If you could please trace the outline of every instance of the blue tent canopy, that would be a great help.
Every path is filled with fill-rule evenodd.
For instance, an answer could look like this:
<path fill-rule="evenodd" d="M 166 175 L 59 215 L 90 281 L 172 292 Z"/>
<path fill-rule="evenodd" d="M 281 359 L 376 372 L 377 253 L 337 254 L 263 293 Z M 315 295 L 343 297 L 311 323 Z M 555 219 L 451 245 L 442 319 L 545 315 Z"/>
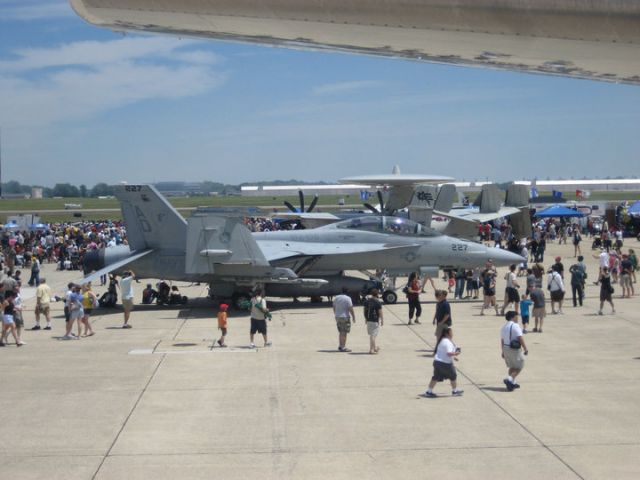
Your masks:
<path fill-rule="evenodd" d="M 548 218 L 555 217 L 559 218 L 578 217 L 583 217 L 585 214 L 576 210 L 564 206 L 558 205 L 554 205 L 536 213 L 534 217 L 543 218 Z"/>
<path fill-rule="evenodd" d="M 631 215 L 636 216 L 640 216 L 640 201 L 637 201 L 628 208 L 628 214 Z"/>

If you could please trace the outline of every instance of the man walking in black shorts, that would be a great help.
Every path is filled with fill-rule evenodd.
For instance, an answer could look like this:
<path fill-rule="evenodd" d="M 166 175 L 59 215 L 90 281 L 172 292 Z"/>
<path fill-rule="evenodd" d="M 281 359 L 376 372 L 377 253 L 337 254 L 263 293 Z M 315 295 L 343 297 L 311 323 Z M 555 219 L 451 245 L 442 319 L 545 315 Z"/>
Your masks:
<path fill-rule="evenodd" d="M 255 333 L 260 333 L 263 337 L 265 347 L 271 346 L 271 342 L 268 341 L 267 334 L 267 326 L 266 321 L 267 319 L 271 320 L 271 315 L 268 310 L 266 300 L 264 297 L 264 291 L 261 289 L 257 289 L 251 301 L 251 318 L 250 341 L 250 348 L 255 348 L 254 337 Z"/>

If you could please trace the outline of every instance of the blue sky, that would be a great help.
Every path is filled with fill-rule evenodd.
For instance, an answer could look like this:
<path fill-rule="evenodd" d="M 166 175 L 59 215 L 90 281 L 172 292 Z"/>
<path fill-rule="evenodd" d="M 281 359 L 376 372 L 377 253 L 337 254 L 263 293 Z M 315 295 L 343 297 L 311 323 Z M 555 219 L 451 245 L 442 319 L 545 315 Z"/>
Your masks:
<path fill-rule="evenodd" d="M 427 173 L 452 176 L 460 180 L 488 179 L 499 181 L 528 178 L 637 176 L 640 147 L 640 87 L 351 55 L 301 51 L 163 36 L 124 35 L 88 25 L 74 14 L 65 0 L 0 0 L 0 125 L 2 129 L 3 179 L 48 186 L 61 182 L 91 185 L 100 182 L 151 182 L 171 180 L 208 180 L 233 183 L 292 178 L 308 181 L 332 181 L 349 175 L 388 173 L 396 163 L 404 173 Z"/>

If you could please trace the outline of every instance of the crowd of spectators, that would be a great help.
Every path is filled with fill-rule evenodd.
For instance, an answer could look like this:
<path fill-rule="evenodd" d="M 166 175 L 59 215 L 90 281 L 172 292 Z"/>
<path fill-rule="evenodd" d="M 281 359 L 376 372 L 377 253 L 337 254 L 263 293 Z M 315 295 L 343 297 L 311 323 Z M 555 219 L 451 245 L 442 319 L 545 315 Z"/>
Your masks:
<path fill-rule="evenodd" d="M 81 269 L 83 257 L 86 251 L 122 244 L 127 244 L 126 229 L 120 222 L 105 221 L 95 222 L 59 223 L 33 230 L 22 230 L 8 229 L 3 231 L 0 239 L 1 255 L 0 259 L 10 274 L 18 267 L 31 270 L 30 285 L 37 286 L 40 266 L 44 263 L 56 263 L 59 270 L 70 270 Z"/>

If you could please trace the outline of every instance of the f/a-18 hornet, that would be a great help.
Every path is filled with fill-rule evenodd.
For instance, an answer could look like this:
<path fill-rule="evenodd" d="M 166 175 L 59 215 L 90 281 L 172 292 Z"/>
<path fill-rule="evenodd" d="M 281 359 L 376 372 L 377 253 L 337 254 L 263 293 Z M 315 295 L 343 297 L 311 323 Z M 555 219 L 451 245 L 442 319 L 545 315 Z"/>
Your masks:
<path fill-rule="evenodd" d="M 522 262 L 522 258 L 516 254 L 470 241 L 449 237 L 406 218 L 373 216 L 351 219 L 314 229 L 252 233 L 244 225 L 241 218 L 218 214 L 195 214 L 187 219 L 183 218 L 152 185 L 119 185 L 114 193 L 120 201 L 129 244 L 88 252 L 83 260 L 85 273 L 93 272 L 83 279 L 89 281 L 103 274 L 131 269 L 140 277 L 209 283 L 211 296 L 230 297 L 245 294 L 248 288 L 257 285 L 289 285 L 307 289 L 326 284 L 325 277 L 351 270 L 386 269 L 390 274 L 404 274 L 414 271 L 436 277 L 439 268 L 475 268 L 491 260 L 498 266 Z"/>

